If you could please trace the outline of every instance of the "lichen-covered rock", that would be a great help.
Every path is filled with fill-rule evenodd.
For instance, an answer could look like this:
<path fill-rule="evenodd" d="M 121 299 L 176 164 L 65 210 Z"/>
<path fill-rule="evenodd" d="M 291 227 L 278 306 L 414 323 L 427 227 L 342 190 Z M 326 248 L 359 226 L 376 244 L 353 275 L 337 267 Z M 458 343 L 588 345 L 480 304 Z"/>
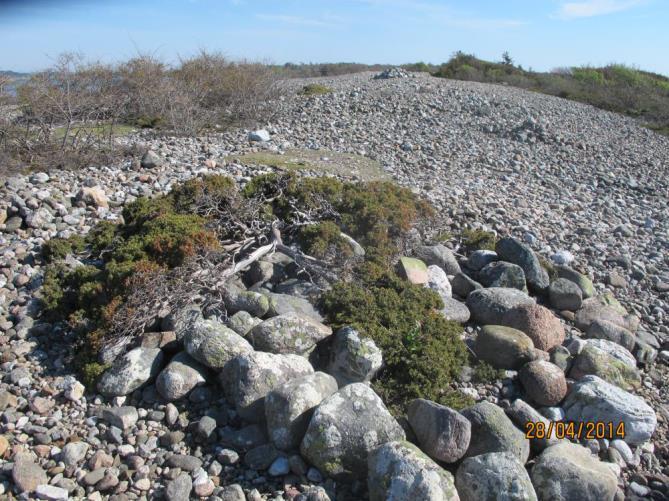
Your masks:
<path fill-rule="evenodd" d="M 486 401 L 483 401 L 461 411 L 462 415 L 471 422 L 471 437 L 470 444 L 465 456 L 470 457 L 492 452 L 511 452 L 524 465 L 527 461 L 530 449 L 529 441 L 525 437 L 525 433 L 517 428 L 500 407 Z"/>
<path fill-rule="evenodd" d="M 587 337 L 597 339 L 605 339 L 616 343 L 622 346 L 628 350 L 633 350 L 635 345 L 636 339 L 633 333 L 621 326 L 606 320 L 598 320 L 593 321 L 588 328 L 587 333 Z"/>
<path fill-rule="evenodd" d="M 581 290 L 583 299 L 587 299 L 594 296 L 596 293 L 592 281 L 586 276 L 566 266 L 560 265 L 556 265 L 556 270 L 559 278 L 564 278 L 576 284 Z"/>
<path fill-rule="evenodd" d="M 323 322 L 323 317 L 317 310 L 310 301 L 302 297 L 286 294 L 270 293 L 266 295 L 269 299 L 269 306 L 268 316 L 274 316 L 292 313 L 297 313 L 310 318 L 317 322 Z"/>
<path fill-rule="evenodd" d="M 100 393 L 106 396 L 125 396 L 138 389 L 157 376 L 162 366 L 163 358 L 163 354 L 161 350 L 156 348 L 145 348 L 139 347 L 130 351 L 116 360 L 112 365 L 102 376 L 97 384 L 97 388 Z"/>
<path fill-rule="evenodd" d="M 510 262 L 519 266 L 523 269 L 529 288 L 537 292 L 545 292 L 548 288 L 550 284 L 548 273 L 541 265 L 537 257 L 530 247 L 513 237 L 506 237 L 499 240 L 495 246 L 495 250 L 501 260 Z"/>
<path fill-rule="evenodd" d="M 252 315 L 245 311 L 239 311 L 227 319 L 227 326 L 238 334 L 244 337 L 256 326 L 262 322 L 262 320 L 252 316 Z"/>
<path fill-rule="evenodd" d="M 185 352 L 180 352 L 172 358 L 170 362 L 161 372 L 158 376 L 155 383 L 157 391 L 165 400 L 170 401 L 177 400 L 186 396 L 197 386 L 206 383 L 206 368 L 193 359 Z"/>
<path fill-rule="evenodd" d="M 265 399 L 265 412 L 267 427 L 270 439 L 278 449 L 287 450 L 299 447 L 301 441 L 306 431 L 314 409 L 320 404 L 322 400 L 336 392 L 338 388 L 336 380 L 331 376 L 322 372 L 299 377 L 285 383 L 268 393 Z"/>
<path fill-rule="evenodd" d="M 559 278 L 552 282 L 549 288 L 549 297 L 551 305 L 555 308 L 561 310 L 576 311 L 582 306 L 583 294 L 581 288 L 575 283 L 565 278 Z"/>
<path fill-rule="evenodd" d="M 536 352 L 532 341 L 527 335 L 520 331 L 512 328 L 496 325 L 487 325 L 482 328 L 477 337 L 474 344 L 473 349 L 478 358 L 490 364 L 494 367 L 500 369 L 518 369 L 524 364 L 537 358 Z"/>
<path fill-rule="evenodd" d="M 388 500 L 399 501 L 429 500 L 440 501 L 456 501 L 460 499 L 455 488 L 453 477 L 451 473 L 443 469 L 414 445 L 405 441 L 396 441 L 383 444 L 372 451 L 368 457 L 368 485 L 370 501 L 384 501 Z"/>
<path fill-rule="evenodd" d="M 522 305 L 531 305 L 535 304 L 533 299 L 523 292 L 517 289 L 510 288 L 492 287 L 493 288 L 478 289 L 471 292 L 467 297 L 466 303 L 471 313 L 473 319 L 480 324 L 496 325 L 500 325 L 505 314 L 512 308 Z"/>
<path fill-rule="evenodd" d="M 256 317 L 262 318 L 269 312 L 270 306 L 269 298 L 265 295 L 254 291 L 245 291 L 231 283 L 225 285 L 223 292 L 223 300 L 228 313 L 235 313 L 239 311 L 246 311 Z"/>
<path fill-rule="evenodd" d="M 388 411 L 379 396 L 365 383 L 354 383 L 346 386 L 323 401 L 317 408 L 310 422 L 300 448 L 302 455 L 325 475 L 337 478 L 351 477 L 361 479 L 366 477 L 368 454 L 379 445 L 393 441 L 404 440 L 404 432 L 401 427 Z"/>
<path fill-rule="evenodd" d="M 426 264 L 422 261 L 418 259 L 405 256 L 400 258 L 398 265 L 398 272 L 401 277 L 413 284 L 423 285 L 427 283 L 429 278 Z"/>
<path fill-rule="evenodd" d="M 423 399 L 415 399 L 409 405 L 407 411 L 407 417 L 410 425 L 423 451 L 436 460 L 448 463 L 452 463 L 460 459 L 466 452 L 469 446 L 471 435 L 471 426 L 469 421 L 457 411 L 431 401 Z"/>
<path fill-rule="evenodd" d="M 543 351 L 548 351 L 555 346 L 561 345 L 565 338 L 565 330 L 559 319 L 548 309 L 538 304 L 525 304 L 510 309 L 504 314 L 500 324 L 517 329 L 523 332 L 532 339 L 535 347 Z"/>
<path fill-rule="evenodd" d="M 526 393 L 531 400 L 542 406 L 550 406 L 557 405 L 565 396 L 567 392 L 567 385 L 564 373 L 559 367 L 549 362 L 541 360 L 537 360 L 529 363 L 522 367 L 519 373 L 519 379 Z"/>
<path fill-rule="evenodd" d="M 202 313 L 199 307 L 195 304 L 190 304 L 183 308 L 172 312 L 171 312 L 161 320 L 161 327 L 163 331 L 171 331 L 175 332 L 177 341 L 181 341 L 190 330 L 194 322 L 203 319 Z"/>
<path fill-rule="evenodd" d="M 525 276 L 522 268 L 518 265 L 502 261 L 497 261 L 489 264 L 479 271 L 478 278 L 479 282 L 486 287 L 494 287 L 513 288 L 523 290 L 526 288 Z"/>
<path fill-rule="evenodd" d="M 458 493 L 461 501 L 536 501 L 537 497 L 529 476 L 524 466 L 512 453 L 504 452 L 493 452 L 465 459 L 459 467 L 456 473 L 455 480 Z"/>
<path fill-rule="evenodd" d="M 455 256 L 451 250 L 441 244 L 435 244 L 437 245 L 421 246 L 414 251 L 416 257 L 421 260 L 427 265 L 436 265 L 445 271 L 447 275 L 455 275 L 461 271 L 460 267 Z"/>
<path fill-rule="evenodd" d="M 617 478 L 611 468 L 594 457 L 588 449 L 579 445 L 568 442 L 562 442 L 544 450 L 537 460 L 531 471 L 531 479 L 540 501 L 594 501 L 613 500 L 617 489 Z"/>
<path fill-rule="evenodd" d="M 273 317 L 260 323 L 249 332 L 248 338 L 257 350 L 273 353 L 285 354 L 290 353 L 302 355 L 306 355 L 312 351 L 316 344 L 332 334 L 332 329 L 306 316 L 296 313 L 289 313 Z"/>
<path fill-rule="evenodd" d="M 335 377 L 340 387 L 355 382 L 369 382 L 381 367 L 383 362 L 382 353 L 371 338 L 363 338 L 354 328 L 344 327 L 336 331 L 330 352 L 331 356 L 328 367 L 328 373 Z"/>
<path fill-rule="evenodd" d="M 641 397 L 634 395 L 596 376 L 590 375 L 583 378 L 573 385 L 564 401 L 562 406 L 565 411 L 566 419 L 575 422 L 598 422 L 613 423 L 616 427 L 620 422 L 624 423 L 625 441 L 631 445 L 637 445 L 646 441 L 652 436 L 657 424 L 657 420 L 655 412 Z"/>
<path fill-rule="evenodd" d="M 633 369 L 637 368 L 637 361 L 635 357 L 631 352 L 615 342 L 603 339 L 587 339 L 586 343 L 595 347 L 603 351 Z"/>
<path fill-rule="evenodd" d="M 219 379 L 228 399 L 234 404 L 238 413 L 243 419 L 253 422 L 262 422 L 265 418 L 264 400 L 268 393 L 294 378 L 314 373 L 313 368 L 306 358 L 296 355 L 275 354 L 251 351 L 240 355 L 232 359 L 224 368 Z"/>
<path fill-rule="evenodd" d="M 575 319 L 576 327 L 582 331 L 587 332 L 591 324 L 596 320 L 605 320 L 622 327 L 628 328 L 628 324 L 622 314 L 613 307 L 603 303 L 598 297 L 592 297 L 583 301 L 581 308 L 576 312 Z"/>
<path fill-rule="evenodd" d="M 634 367 L 630 366 L 591 344 L 587 344 L 574 360 L 569 376 L 573 379 L 578 380 L 587 375 L 595 375 L 608 382 L 627 390 L 638 387 L 641 383 L 641 379 L 639 371 Z"/>
<path fill-rule="evenodd" d="M 190 329 L 183 338 L 184 345 L 186 352 L 198 362 L 211 369 L 220 370 L 231 360 L 239 354 L 251 352 L 253 348 L 248 341 L 235 332 L 216 320 L 210 319 L 199 319 L 191 323 Z"/>

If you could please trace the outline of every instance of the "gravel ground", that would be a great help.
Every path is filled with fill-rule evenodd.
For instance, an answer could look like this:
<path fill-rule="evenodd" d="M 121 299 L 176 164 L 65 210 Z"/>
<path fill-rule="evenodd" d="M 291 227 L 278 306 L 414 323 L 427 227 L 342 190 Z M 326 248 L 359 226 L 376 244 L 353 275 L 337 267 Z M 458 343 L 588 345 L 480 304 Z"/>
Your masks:
<path fill-rule="evenodd" d="M 139 393 L 114 402 L 138 407 L 138 421 L 115 437 L 99 414 L 105 400 L 95 394 L 61 399 L 62 388 L 70 388 L 68 361 L 69 334 L 57 331 L 31 331 L 34 292 L 39 288 L 42 269 L 37 251 L 45 238 L 85 232 L 100 219 L 116 219 L 122 205 L 137 196 L 166 192 L 172 184 L 202 172 L 226 172 L 241 180 L 267 169 L 225 160 L 249 153 L 301 150 L 321 151 L 325 162 L 329 152 L 367 157 L 378 162 L 388 175 L 430 199 L 446 217 L 455 235 L 464 227 L 480 227 L 519 237 L 545 258 L 574 256 L 570 266 L 590 276 L 600 292 L 611 290 L 626 309 L 640 318 L 644 341 L 660 352 L 657 362 L 644 368 L 642 388 L 638 392 L 657 412 L 658 427 L 640 462 L 630 462 L 623 470 L 627 497 L 649 495 L 642 489 L 631 489 L 632 482 L 642 487 L 666 481 L 669 470 L 669 391 L 667 384 L 669 353 L 669 270 L 669 139 L 643 128 L 632 119 L 573 102 L 508 87 L 437 79 L 418 73 L 407 78 L 373 79 L 371 72 L 339 77 L 290 81 L 273 120 L 263 126 L 272 134 L 270 143 L 248 143 L 245 130 L 200 139 L 139 139 L 165 159 L 162 166 L 150 169 L 133 164 L 13 178 L 0 192 L 0 209 L 6 210 L 5 230 L 0 234 L 2 380 L 0 387 L 1 432 L 10 439 L 6 446 L 0 436 L 0 457 L 8 458 L 26 450 L 35 453 L 51 484 L 66 489 L 71 497 L 106 498 L 112 491 L 135 499 L 161 493 L 164 482 L 192 469 L 197 493 L 235 500 L 210 482 L 243 485 L 247 499 L 282 499 L 282 493 L 307 491 L 310 484 L 333 488 L 331 481 L 321 482 L 316 471 L 306 477 L 259 474 L 223 446 L 211 451 L 197 442 L 199 417 L 212 407 L 226 409 L 224 401 L 203 390 L 191 396 L 188 415 L 163 404 L 147 405 L 152 395 Z M 60 203 L 90 186 L 101 186 L 110 205 Z M 84 461 L 62 462 L 62 447 L 76 435 L 91 446 Z M 505 385 L 465 385 L 480 397 L 494 401 L 504 393 Z M 313 97 L 298 96 L 295 91 L 314 81 L 334 89 L 332 93 Z M 167 464 L 173 451 L 197 458 L 203 465 Z M 0 463 L 1 491 L 11 491 L 11 462 Z M 242 435 L 237 422 L 222 418 L 233 445 Z M 93 461 L 91 452 L 98 449 L 123 461 L 103 457 Z M 85 476 L 102 468 L 103 480 Z M 156 438 L 176 431 L 183 433 L 160 441 Z"/>

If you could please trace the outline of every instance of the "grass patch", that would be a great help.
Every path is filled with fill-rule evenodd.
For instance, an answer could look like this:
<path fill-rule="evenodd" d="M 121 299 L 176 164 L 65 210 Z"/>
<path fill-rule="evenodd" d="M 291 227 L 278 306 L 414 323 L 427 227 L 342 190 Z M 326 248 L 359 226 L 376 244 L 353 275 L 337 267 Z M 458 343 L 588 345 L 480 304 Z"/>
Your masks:
<path fill-rule="evenodd" d="M 470 253 L 477 250 L 489 250 L 494 251 L 497 238 L 494 233 L 478 229 L 464 229 L 461 235 L 462 244 L 466 253 Z"/>
<path fill-rule="evenodd" d="M 128 135 L 137 130 L 134 126 L 126 124 L 119 124 L 112 126 L 108 124 L 107 125 L 83 126 L 78 126 L 70 127 L 68 131 L 66 127 L 56 127 L 53 132 L 53 138 L 56 140 L 62 140 L 67 132 L 68 137 L 84 134 L 94 136 L 98 138 L 108 138 L 111 132 L 113 137 L 120 137 Z"/>
<path fill-rule="evenodd" d="M 303 87 L 299 92 L 300 95 L 307 96 L 311 96 L 328 94 L 332 92 L 332 89 L 328 87 L 321 84 L 308 84 Z"/>

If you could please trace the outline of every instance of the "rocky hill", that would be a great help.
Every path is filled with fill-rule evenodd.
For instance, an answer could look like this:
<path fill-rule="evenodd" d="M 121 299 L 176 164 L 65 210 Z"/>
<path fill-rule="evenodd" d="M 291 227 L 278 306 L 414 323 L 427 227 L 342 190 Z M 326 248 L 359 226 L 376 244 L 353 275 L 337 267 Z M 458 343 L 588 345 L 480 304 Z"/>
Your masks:
<path fill-rule="evenodd" d="M 0 354 L 0 494 L 9 497 L 52 499 L 385 499 L 495 499 L 511 490 L 515 499 L 666 499 L 669 494 L 669 367 L 669 218 L 669 139 L 638 126 L 633 120 L 581 104 L 512 88 L 434 78 L 395 70 L 380 78 L 364 73 L 333 78 L 287 81 L 274 118 L 258 131 L 237 130 L 201 138 L 156 138 L 140 133 L 122 139 L 152 152 L 129 163 L 11 177 L 0 190 Z M 399 412 L 379 396 L 375 382 L 390 359 L 376 342 L 333 320 L 316 299 L 293 247 L 266 254 L 219 291 L 228 316 L 191 305 L 175 311 L 158 311 L 144 334 L 107 357 L 110 365 L 93 386 L 85 389 L 72 352 L 79 333 L 43 316 L 48 240 L 86 234 L 101 221 L 120 222 L 123 208 L 142 196 L 160 196 L 192 177 L 226 174 L 243 187 L 257 176 L 279 169 L 307 175 L 326 173 L 357 182 L 390 178 L 432 204 L 448 232 L 438 237 L 416 236 L 396 266 L 405 283 L 434 290 L 441 300 L 440 316 L 454 322 L 474 361 L 494 368 L 488 381 L 480 382 L 467 364 L 448 387 L 469 399 L 461 409 L 417 397 Z M 74 251 L 60 257 L 76 269 L 81 258 Z M 317 95 L 300 91 L 314 82 L 323 87 Z"/>

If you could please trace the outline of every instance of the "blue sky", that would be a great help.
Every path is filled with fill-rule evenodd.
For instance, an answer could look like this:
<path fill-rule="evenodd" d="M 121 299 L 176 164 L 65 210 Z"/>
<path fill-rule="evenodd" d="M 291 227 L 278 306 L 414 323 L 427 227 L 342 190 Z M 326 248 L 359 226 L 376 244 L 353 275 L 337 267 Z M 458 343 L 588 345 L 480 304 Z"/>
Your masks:
<path fill-rule="evenodd" d="M 201 48 L 221 51 L 231 57 L 264 60 L 281 64 L 287 62 L 352 62 L 396 64 L 419 61 L 438 63 L 445 61 L 456 50 L 473 53 L 485 59 L 499 60 L 503 51 L 509 51 L 516 62 L 536 70 L 549 70 L 557 67 L 586 64 L 599 65 L 618 62 L 669 75 L 669 0 L 663 0 L 310 0 L 0 0 L 0 69 L 30 71 L 47 66 L 61 51 L 80 51 L 90 58 L 109 62 L 133 56 L 139 51 L 151 53 L 169 61 L 192 54 Z"/>

